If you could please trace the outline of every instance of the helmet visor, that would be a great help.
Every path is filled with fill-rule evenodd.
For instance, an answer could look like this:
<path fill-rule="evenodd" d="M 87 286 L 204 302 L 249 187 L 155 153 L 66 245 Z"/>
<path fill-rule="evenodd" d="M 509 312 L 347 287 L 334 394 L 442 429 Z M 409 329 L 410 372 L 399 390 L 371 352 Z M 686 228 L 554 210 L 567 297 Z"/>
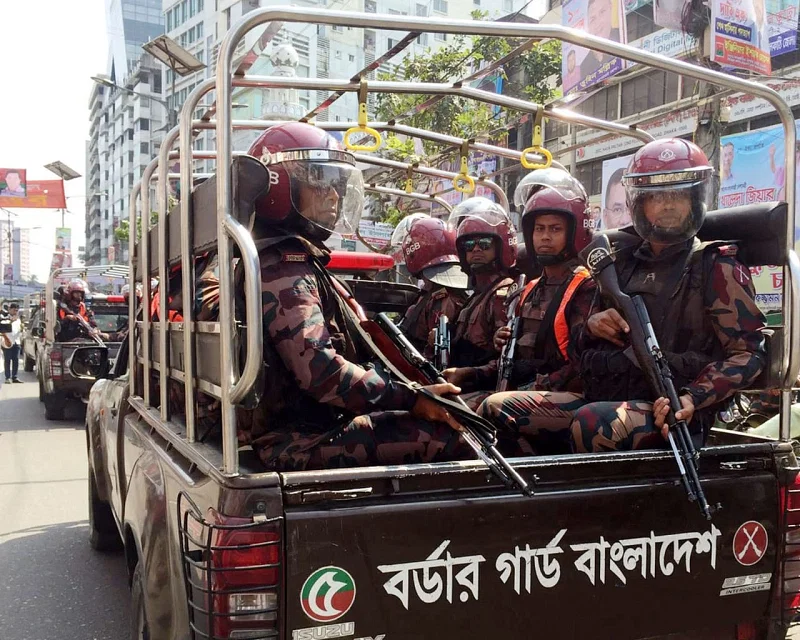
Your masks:
<path fill-rule="evenodd" d="M 404 241 L 408 234 L 411 227 L 414 222 L 420 219 L 425 219 L 431 217 L 423 213 L 413 213 L 402 219 L 397 225 L 392 234 L 390 241 L 390 245 L 391 247 L 399 250 L 402 246 Z"/>
<path fill-rule="evenodd" d="M 581 198 L 589 199 L 581 183 L 570 175 L 567 171 L 553 167 L 545 169 L 537 169 L 527 174 L 518 184 L 514 193 L 514 204 L 520 210 L 524 208 L 531 195 L 540 187 L 551 187 L 563 193 L 567 199 Z"/>
<path fill-rule="evenodd" d="M 628 186 L 627 191 L 629 207 L 631 211 L 634 228 L 639 236 L 646 240 L 667 244 L 676 244 L 688 240 L 696 235 L 704 221 L 710 192 L 710 182 L 706 180 L 700 182 L 679 184 L 666 187 L 647 186 L 649 187 Z"/>
<path fill-rule="evenodd" d="M 290 161 L 285 163 L 286 170 L 292 179 L 291 199 L 294 209 L 304 218 L 313 224 L 327 231 L 342 234 L 352 234 L 356 231 L 364 207 L 364 188 L 361 170 L 345 162 L 324 162 Z"/>
<path fill-rule="evenodd" d="M 469 217 L 479 217 L 484 219 L 494 221 L 490 223 L 495 225 L 498 220 L 511 221 L 508 213 L 498 204 L 484 197 L 476 196 L 463 201 L 452 209 L 447 220 L 448 227 L 454 231 L 457 231 L 463 221 Z"/>

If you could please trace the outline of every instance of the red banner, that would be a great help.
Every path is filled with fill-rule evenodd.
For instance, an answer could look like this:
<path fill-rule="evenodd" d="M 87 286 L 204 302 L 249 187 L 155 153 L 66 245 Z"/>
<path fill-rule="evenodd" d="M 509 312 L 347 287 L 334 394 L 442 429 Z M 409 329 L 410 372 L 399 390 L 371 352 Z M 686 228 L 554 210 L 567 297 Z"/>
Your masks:
<path fill-rule="evenodd" d="M 63 180 L 28 180 L 26 186 L 27 195 L 23 197 L 4 196 L 0 196 L 0 207 L 17 208 L 39 208 L 62 209 L 66 208 Z"/>

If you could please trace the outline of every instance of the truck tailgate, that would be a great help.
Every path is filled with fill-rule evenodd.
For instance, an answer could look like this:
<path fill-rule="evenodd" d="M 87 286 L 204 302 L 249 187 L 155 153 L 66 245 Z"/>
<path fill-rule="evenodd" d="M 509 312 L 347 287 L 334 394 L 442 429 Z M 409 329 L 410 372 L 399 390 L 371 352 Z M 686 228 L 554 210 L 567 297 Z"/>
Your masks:
<path fill-rule="evenodd" d="M 779 491 L 769 446 L 756 445 L 762 456 L 742 455 L 742 447 L 720 447 L 702 460 L 703 484 L 710 502 L 724 504 L 709 523 L 679 486 L 673 460 L 659 453 L 540 459 L 524 471 L 541 477 L 535 497 L 529 499 L 498 488 L 479 488 L 486 474 L 474 467 L 412 475 L 395 468 L 392 478 L 369 477 L 368 470 L 335 473 L 334 480 L 325 484 L 322 474 L 284 474 L 286 510 L 286 638 L 340 637 L 433 638 L 641 638 L 712 626 L 718 627 L 762 619 L 768 612 L 777 554 Z M 308 631 L 331 624 L 332 629 Z"/>

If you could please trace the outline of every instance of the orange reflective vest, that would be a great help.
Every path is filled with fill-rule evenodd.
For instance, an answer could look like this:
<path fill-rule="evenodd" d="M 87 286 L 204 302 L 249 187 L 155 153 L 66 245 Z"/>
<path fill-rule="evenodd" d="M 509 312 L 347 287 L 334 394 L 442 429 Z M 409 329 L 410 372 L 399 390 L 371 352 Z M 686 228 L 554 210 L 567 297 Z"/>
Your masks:
<path fill-rule="evenodd" d="M 88 322 L 89 318 L 88 312 L 84 303 L 80 303 L 80 307 L 76 310 L 70 309 L 71 313 L 75 315 L 79 315 L 83 318 Z M 59 319 L 64 320 L 68 312 L 62 308 L 59 308 Z"/>
<path fill-rule="evenodd" d="M 573 271 L 573 275 L 563 295 L 556 313 L 554 321 L 554 333 L 560 353 L 565 360 L 569 360 L 568 355 L 568 350 L 570 334 L 568 323 L 566 317 L 566 310 L 575 293 L 584 281 L 590 277 L 588 270 L 584 267 L 580 266 Z M 527 283 L 527 284 L 520 295 L 520 299 L 515 311 L 515 316 L 519 316 L 524 303 L 529 295 L 535 288 L 541 278 L 537 278 Z"/>
<path fill-rule="evenodd" d="M 153 297 L 150 310 L 150 316 L 152 321 L 158 321 L 159 314 L 160 299 L 158 291 Z M 167 317 L 169 322 L 178 322 L 183 320 L 182 315 L 177 310 L 168 309 Z"/>

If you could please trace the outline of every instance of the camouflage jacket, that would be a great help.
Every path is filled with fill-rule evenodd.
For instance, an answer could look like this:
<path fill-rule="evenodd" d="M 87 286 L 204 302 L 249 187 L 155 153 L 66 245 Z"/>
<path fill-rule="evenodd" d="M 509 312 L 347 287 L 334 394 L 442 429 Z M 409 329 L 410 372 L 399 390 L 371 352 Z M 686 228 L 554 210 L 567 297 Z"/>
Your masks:
<path fill-rule="evenodd" d="M 493 339 L 496 330 L 506 323 L 506 299 L 513 282 L 509 277 L 495 274 L 489 276 L 483 275 L 475 279 L 475 291 L 464 306 L 451 330 L 451 366 L 461 367 L 468 366 L 481 366 L 497 358 L 499 352 L 494 348 Z"/>
<path fill-rule="evenodd" d="M 526 390 L 569 391 L 580 392 L 582 387 L 578 369 L 579 359 L 576 353 L 576 343 L 593 303 L 596 291 L 595 282 L 589 278 L 583 281 L 573 293 L 564 311 L 568 341 L 566 346 L 567 358 L 563 354 L 559 345 L 554 327 L 555 317 L 547 330 L 543 332 L 543 322 L 546 318 L 551 305 L 560 303 L 572 278 L 572 270 L 578 266 L 577 260 L 569 264 L 570 271 L 559 277 L 549 277 L 544 272 L 523 302 L 522 306 L 517 312 L 521 320 L 518 333 L 511 383 L 513 388 Z M 495 360 L 472 371 L 471 386 L 485 390 L 496 388 L 500 360 Z M 521 293 L 515 290 L 515 296 Z"/>
<path fill-rule="evenodd" d="M 428 344 L 428 338 L 430 331 L 436 328 L 440 317 L 445 315 L 449 321 L 454 322 L 467 301 L 467 292 L 426 283 L 425 289 L 415 303 L 408 309 L 399 326 L 418 350 L 428 356 L 432 356 L 432 349 Z"/>
<path fill-rule="evenodd" d="M 354 416 L 378 410 L 408 410 L 414 405 L 416 394 L 410 387 L 392 380 L 388 374 L 369 364 L 371 356 L 352 329 L 352 317 L 340 295 L 329 284 L 330 275 L 323 271 L 328 258 L 328 250 L 296 237 L 276 238 L 260 252 L 266 375 L 264 395 L 252 421 L 252 438 L 261 438 L 260 445 L 270 446 L 289 436 L 295 425 L 321 433 L 333 431 Z"/>
<path fill-rule="evenodd" d="M 766 321 L 755 303 L 755 292 L 749 269 L 738 260 L 736 246 L 710 242 L 704 245 L 694 238 L 693 242 L 669 247 L 658 256 L 653 255 L 647 242 L 632 246 L 618 255 L 616 265 L 622 288 L 626 293 L 641 295 L 650 314 L 655 333 L 670 364 L 680 393 L 690 393 L 698 410 L 706 409 L 724 400 L 735 392 L 752 384 L 764 366 L 765 356 L 763 330 Z M 611 354 L 610 363 L 618 352 L 617 363 L 626 363 L 620 349 L 590 336 L 584 330 L 581 342 L 583 371 L 590 377 L 605 376 L 612 377 L 616 371 L 600 371 L 594 366 L 596 350 Z M 680 267 L 676 286 L 672 286 L 670 271 Z M 647 396 L 627 399 L 648 399 Z"/>

